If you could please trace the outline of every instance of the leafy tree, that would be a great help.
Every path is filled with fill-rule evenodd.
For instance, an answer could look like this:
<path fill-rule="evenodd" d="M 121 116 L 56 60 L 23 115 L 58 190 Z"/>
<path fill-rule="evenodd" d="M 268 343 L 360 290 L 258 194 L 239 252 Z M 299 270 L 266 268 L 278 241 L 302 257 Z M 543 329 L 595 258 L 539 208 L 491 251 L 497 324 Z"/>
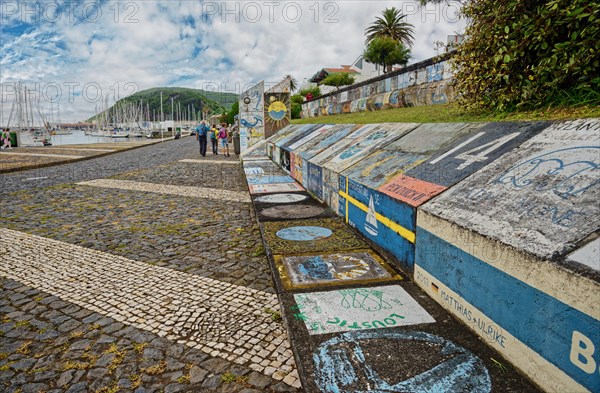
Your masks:
<path fill-rule="evenodd" d="M 455 68 L 456 85 L 459 100 L 466 108 L 480 108 L 505 110 L 552 105 L 600 105 L 600 2 L 585 0 L 556 0 L 548 1 L 505 0 L 500 2 L 491 0 L 465 1 L 461 13 L 469 19 L 465 34 L 466 40 L 459 45 L 452 61 Z"/>
<path fill-rule="evenodd" d="M 234 124 L 234 118 L 239 112 L 239 102 L 235 102 L 232 106 L 231 110 L 225 113 L 225 121 L 229 124 Z"/>
<path fill-rule="evenodd" d="M 301 114 L 302 108 L 302 104 L 304 101 L 304 97 L 299 94 L 295 94 L 290 97 L 291 105 L 291 118 L 294 119 L 299 119 Z"/>
<path fill-rule="evenodd" d="M 388 37 L 377 37 L 372 40 L 369 43 L 363 54 L 364 60 L 370 63 L 381 65 L 385 72 L 391 71 L 393 65 L 406 65 L 410 57 L 410 50 L 408 49 L 400 42 Z"/>
<path fill-rule="evenodd" d="M 382 13 L 382 17 L 377 17 L 375 21 L 365 30 L 366 36 L 366 44 L 378 37 L 388 37 L 396 41 L 404 43 L 407 47 L 411 47 L 414 37 L 414 26 L 411 24 L 402 20 L 406 17 L 398 8 L 393 7 L 391 8 L 386 8 Z"/>
<path fill-rule="evenodd" d="M 313 98 L 315 98 L 321 95 L 320 87 L 317 85 L 308 88 L 300 90 L 299 94 L 303 97 L 307 97 L 309 94 L 312 95 Z"/>
<path fill-rule="evenodd" d="M 352 85 L 355 81 L 354 77 L 347 73 L 335 73 L 329 75 L 319 83 L 322 85 L 337 87 L 336 88 L 338 91 L 341 86 Z"/>

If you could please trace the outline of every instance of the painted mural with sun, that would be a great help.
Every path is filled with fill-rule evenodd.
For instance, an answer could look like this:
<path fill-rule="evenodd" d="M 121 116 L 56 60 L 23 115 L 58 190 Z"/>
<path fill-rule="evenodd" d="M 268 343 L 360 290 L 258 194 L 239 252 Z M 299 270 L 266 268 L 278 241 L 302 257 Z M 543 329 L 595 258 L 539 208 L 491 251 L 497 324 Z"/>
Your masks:
<path fill-rule="evenodd" d="M 288 93 L 278 92 L 280 93 L 266 93 L 264 98 L 265 100 L 264 110 L 265 128 L 265 136 L 268 137 L 285 127 L 290 123 L 291 114 L 290 101 L 290 94 Z"/>

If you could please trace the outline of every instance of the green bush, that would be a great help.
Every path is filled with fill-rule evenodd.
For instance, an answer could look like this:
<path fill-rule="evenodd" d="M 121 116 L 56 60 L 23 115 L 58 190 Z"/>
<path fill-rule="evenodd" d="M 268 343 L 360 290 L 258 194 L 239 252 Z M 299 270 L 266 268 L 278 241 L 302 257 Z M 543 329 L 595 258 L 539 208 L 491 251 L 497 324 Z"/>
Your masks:
<path fill-rule="evenodd" d="M 506 110 L 533 108 L 547 105 L 578 104 L 598 105 L 600 101 L 600 3 L 586 0 L 527 1 L 523 0 L 474 0 L 465 3 L 461 12 L 469 19 L 465 40 L 459 47 L 452 60 L 456 74 L 456 87 L 459 94 L 459 102 L 471 109 L 480 108 Z"/>

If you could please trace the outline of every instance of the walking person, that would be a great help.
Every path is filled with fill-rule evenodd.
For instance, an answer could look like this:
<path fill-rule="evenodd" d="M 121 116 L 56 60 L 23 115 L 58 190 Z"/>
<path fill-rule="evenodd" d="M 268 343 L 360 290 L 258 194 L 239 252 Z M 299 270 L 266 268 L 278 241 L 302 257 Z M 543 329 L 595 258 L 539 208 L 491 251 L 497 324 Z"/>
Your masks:
<path fill-rule="evenodd" d="M 225 123 L 222 123 L 220 128 L 218 137 L 221 141 L 221 143 L 225 157 L 230 157 L 229 151 L 228 132 L 227 128 Z"/>
<path fill-rule="evenodd" d="M 1 148 L 2 150 L 7 149 L 12 149 L 11 145 L 9 129 L 2 129 L 2 131 L 0 134 L 0 140 Z"/>
<path fill-rule="evenodd" d="M 218 132 L 219 132 L 216 126 L 217 125 L 213 125 L 210 134 L 211 141 L 212 147 L 212 151 L 214 155 L 218 155 Z"/>
<path fill-rule="evenodd" d="M 207 134 L 210 130 L 208 126 L 205 121 L 206 120 L 202 120 L 201 124 L 196 128 L 196 138 L 199 142 L 200 150 L 200 154 L 204 157 L 206 156 L 207 144 Z"/>

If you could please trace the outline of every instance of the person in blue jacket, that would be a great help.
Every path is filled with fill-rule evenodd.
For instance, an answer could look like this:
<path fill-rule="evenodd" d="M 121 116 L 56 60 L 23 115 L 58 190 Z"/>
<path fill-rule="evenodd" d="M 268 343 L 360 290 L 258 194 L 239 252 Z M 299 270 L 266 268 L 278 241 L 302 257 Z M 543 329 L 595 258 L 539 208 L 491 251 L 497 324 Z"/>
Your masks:
<path fill-rule="evenodd" d="M 210 129 L 206 123 L 204 119 L 201 123 L 196 129 L 196 138 L 199 142 L 200 148 L 200 153 L 203 157 L 206 156 L 207 144 L 207 135 Z"/>

